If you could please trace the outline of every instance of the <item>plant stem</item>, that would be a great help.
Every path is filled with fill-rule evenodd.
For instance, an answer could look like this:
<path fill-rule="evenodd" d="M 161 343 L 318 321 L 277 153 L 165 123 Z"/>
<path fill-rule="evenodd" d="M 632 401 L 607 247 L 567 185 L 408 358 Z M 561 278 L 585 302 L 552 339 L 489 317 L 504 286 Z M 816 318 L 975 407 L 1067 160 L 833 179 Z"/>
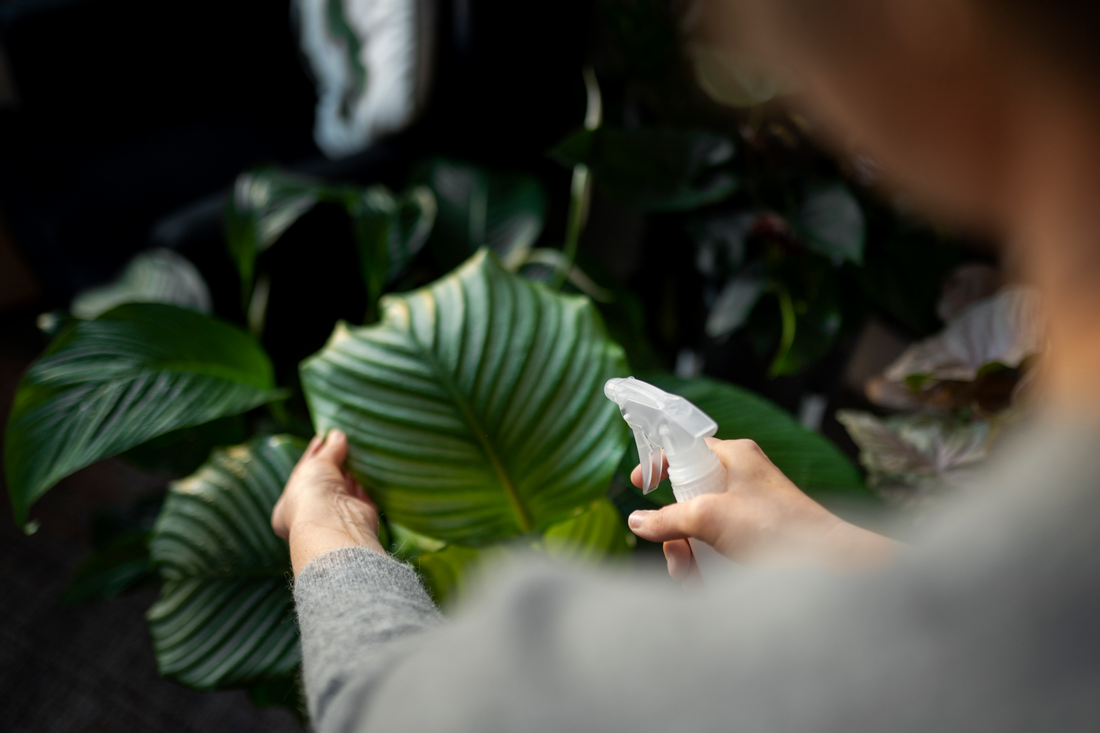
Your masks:
<path fill-rule="evenodd" d="M 591 195 L 591 176 L 586 164 L 577 164 L 573 170 L 570 203 L 565 240 L 563 246 L 563 259 L 556 271 L 550 287 L 556 290 L 561 288 L 573 264 L 579 244 L 579 240 L 586 223 Z"/>
<path fill-rule="evenodd" d="M 777 282 L 773 284 L 779 303 L 782 322 L 782 330 L 779 348 L 769 370 L 769 376 L 773 378 L 780 375 L 783 363 L 788 355 L 793 344 L 796 333 L 797 319 L 793 302 L 789 290 L 781 283 Z"/>

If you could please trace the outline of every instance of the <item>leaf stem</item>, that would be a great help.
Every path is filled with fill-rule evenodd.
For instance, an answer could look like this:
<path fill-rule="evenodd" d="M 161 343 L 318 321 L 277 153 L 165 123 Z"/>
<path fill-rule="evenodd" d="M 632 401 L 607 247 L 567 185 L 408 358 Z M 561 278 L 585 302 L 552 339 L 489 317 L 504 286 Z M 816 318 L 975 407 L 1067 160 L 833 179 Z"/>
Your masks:
<path fill-rule="evenodd" d="M 796 333 L 797 319 L 793 302 L 789 290 L 781 283 L 775 282 L 773 286 L 779 302 L 782 324 L 782 330 L 779 348 L 769 370 L 769 376 L 773 378 L 781 374 L 783 363 L 788 355 L 793 344 Z"/>

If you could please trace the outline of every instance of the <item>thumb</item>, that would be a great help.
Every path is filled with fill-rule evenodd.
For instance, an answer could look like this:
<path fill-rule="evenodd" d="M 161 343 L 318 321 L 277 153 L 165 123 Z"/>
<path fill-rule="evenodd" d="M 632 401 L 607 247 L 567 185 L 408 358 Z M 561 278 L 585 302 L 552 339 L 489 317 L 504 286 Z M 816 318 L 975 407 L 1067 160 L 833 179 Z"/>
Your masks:
<path fill-rule="evenodd" d="M 700 536 L 700 515 L 699 508 L 695 506 L 696 500 L 668 505 L 658 510 L 641 510 L 633 512 L 628 519 L 628 526 L 638 536 L 653 542 L 662 542 Z"/>
<path fill-rule="evenodd" d="M 346 435 L 341 431 L 337 429 L 331 429 L 328 434 L 322 446 L 317 452 L 317 457 L 330 462 L 337 466 L 341 466 L 347 456 L 348 448 L 348 443 Z"/>

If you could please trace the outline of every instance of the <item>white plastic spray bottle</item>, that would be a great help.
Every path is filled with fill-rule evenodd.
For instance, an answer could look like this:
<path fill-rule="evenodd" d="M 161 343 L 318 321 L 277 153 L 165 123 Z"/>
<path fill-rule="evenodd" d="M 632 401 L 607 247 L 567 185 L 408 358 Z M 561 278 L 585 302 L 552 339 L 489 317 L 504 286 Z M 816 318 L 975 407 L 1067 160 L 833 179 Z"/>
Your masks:
<path fill-rule="evenodd" d="M 703 494 L 724 492 L 726 487 L 726 470 L 716 455 L 707 446 L 704 439 L 717 433 L 717 423 L 688 400 L 631 377 L 609 379 L 605 386 L 605 395 L 618 405 L 624 419 L 633 432 L 641 464 L 643 493 L 648 493 L 657 487 L 661 477 L 663 451 L 669 465 L 668 473 L 677 502 L 685 502 Z M 690 537 L 689 543 L 703 579 L 729 571 L 731 562 L 703 541 Z"/>

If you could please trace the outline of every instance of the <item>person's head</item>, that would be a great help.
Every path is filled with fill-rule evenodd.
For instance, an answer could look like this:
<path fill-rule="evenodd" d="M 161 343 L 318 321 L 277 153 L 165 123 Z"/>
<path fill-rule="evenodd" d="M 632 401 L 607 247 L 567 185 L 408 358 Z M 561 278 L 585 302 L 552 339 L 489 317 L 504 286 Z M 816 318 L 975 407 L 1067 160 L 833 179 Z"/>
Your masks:
<path fill-rule="evenodd" d="M 1041 140 L 1042 135 L 1068 136 L 1091 126 L 1093 100 L 1100 98 L 1100 4 L 1092 0 L 716 0 L 725 5 L 724 24 L 735 32 L 742 47 L 794 72 L 812 109 L 839 145 L 860 150 L 879 160 L 894 183 L 917 199 L 931 214 L 1002 230 L 1020 227 L 1016 217 L 1027 176 L 1043 176 L 1054 140 Z"/>

